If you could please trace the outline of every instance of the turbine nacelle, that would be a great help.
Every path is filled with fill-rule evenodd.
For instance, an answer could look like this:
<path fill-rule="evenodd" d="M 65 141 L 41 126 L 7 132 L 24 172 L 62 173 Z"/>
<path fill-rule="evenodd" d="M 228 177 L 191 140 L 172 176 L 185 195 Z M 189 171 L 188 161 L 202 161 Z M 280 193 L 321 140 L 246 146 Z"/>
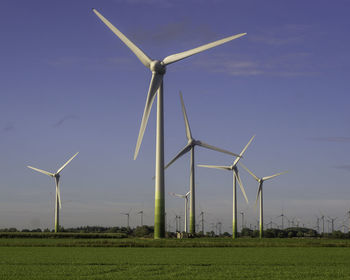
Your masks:
<path fill-rule="evenodd" d="M 158 60 L 154 60 L 150 62 L 150 66 L 149 67 L 152 72 L 155 73 L 163 75 L 166 73 L 166 66 L 162 64 L 162 62 Z"/>

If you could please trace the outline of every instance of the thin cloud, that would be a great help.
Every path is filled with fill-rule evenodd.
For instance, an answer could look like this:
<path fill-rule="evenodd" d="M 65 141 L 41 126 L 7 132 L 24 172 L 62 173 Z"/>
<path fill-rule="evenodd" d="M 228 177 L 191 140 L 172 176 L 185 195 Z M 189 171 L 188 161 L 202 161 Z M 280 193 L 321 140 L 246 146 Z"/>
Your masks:
<path fill-rule="evenodd" d="M 350 165 L 345 164 L 343 165 L 339 165 L 333 166 L 334 168 L 342 170 L 349 171 L 350 173 Z"/>
<path fill-rule="evenodd" d="M 311 137 L 306 139 L 310 140 L 315 141 L 330 142 L 345 143 L 350 143 L 350 137 Z"/>
<path fill-rule="evenodd" d="M 63 125 L 66 121 L 70 120 L 74 120 L 79 119 L 79 117 L 75 115 L 66 115 L 54 124 L 53 125 L 54 128 L 57 128 Z"/>
<path fill-rule="evenodd" d="M 181 19 L 180 21 L 167 23 L 168 24 L 158 25 L 151 29 L 147 29 L 139 27 L 130 31 L 130 36 L 133 40 L 139 44 L 150 44 L 155 45 L 163 44 L 161 45 L 171 44 L 171 45 L 175 42 L 182 42 L 188 48 L 192 48 L 187 44 L 203 44 L 209 41 L 213 41 L 217 34 L 208 26 L 204 24 L 199 25 L 194 24 L 188 19 Z M 192 46 L 197 48 L 197 45 Z"/>
<path fill-rule="evenodd" d="M 312 29 L 312 25 L 298 24 L 287 24 L 282 26 L 271 28 L 267 30 L 262 30 L 261 32 L 250 35 L 248 39 L 255 43 L 260 43 L 269 45 L 274 46 L 279 46 L 299 43 L 307 39 L 307 33 L 310 33 Z"/>
<path fill-rule="evenodd" d="M 253 76 L 262 75 L 282 77 L 311 76 L 318 74 L 315 70 L 306 66 L 305 62 L 310 54 L 304 53 L 291 53 L 269 58 L 267 61 L 260 58 L 254 59 L 241 57 L 245 55 L 239 56 L 235 54 L 225 53 L 211 55 L 210 57 L 203 59 L 203 57 L 194 61 L 193 65 L 212 72 L 223 73 L 233 76 Z"/>
<path fill-rule="evenodd" d="M 2 131 L 6 133 L 13 131 L 15 128 L 16 127 L 12 124 L 10 123 L 8 124 L 2 128 Z"/>

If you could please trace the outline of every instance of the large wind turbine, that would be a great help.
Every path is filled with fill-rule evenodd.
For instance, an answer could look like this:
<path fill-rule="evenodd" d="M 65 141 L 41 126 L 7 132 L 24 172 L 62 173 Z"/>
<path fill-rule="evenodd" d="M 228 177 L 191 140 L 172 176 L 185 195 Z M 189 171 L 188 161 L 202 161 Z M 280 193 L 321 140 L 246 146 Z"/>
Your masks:
<path fill-rule="evenodd" d="M 224 153 L 237 157 L 239 157 L 239 155 L 231 152 L 208 144 L 202 141 L 196 140 L 192 137 L 192 135 L 183 99 L 181 91 L 180 93 L 180 97 L 183 115 L 185 124 L 187 141 L 188 141 L 184 148 L 165 166 L 165 170 L 166 169 L 182 156 L 188 152 L 191 152 L 190 165 L 190 191 L 191 195 L 190 200 L 190 221 L 189 228 L 191 234 L 195 233 L 195 173 L 194 152 L 195 146 L 198 146 Z"/>
<path fill-rule="evenodd" d="M 236 179 L 238 182 L 241 190 L 244 196 L 247 203 L 248 203 L 248 199 L 245 192 L 244 188 L 239 175 L 237 165 L 239 161 L 248 147 L 254 138 L 255 134 L 249 141 L 240 154 L 239 157 L 236 158 L 231 166 L 227 166 L 205 165 L 197 165 L 201 167 L 212 168 L 221 169 L 225 170 L 232 171 L 233 175 L 233 210 L 232 231 L 232 237 L 234 240 L 237 236 L 237 208 L 236 187 Z"/>
<path fill-rule="evenodd" d="M 273 175 L 260 178 L 259 178 L 244 165 L 245 164 L 240 163 L 243 168 L 256 180 L 259 184 L 256 201 L 256 205 L 259 198 L 260 203 L 260 207 L 259 214 L 260 217 L 259 222 L 260 222 L 259 227 L 259 237 L 262 238 L 263 236 L 263 182 L 270 179 L 283 174 L 287 173 L 287 171 L 279 173 Z"/>
<path fill-rule="evenodd" d="M 55 212 L 55 232 L 58 232 L 59 230 L 59 208 L 62 208 L 60 194 L 60 189 L 59 185 L 60 173 L 73 159 L 79 152 L 78 152 L 73 156 L 61 167 L 55 172 L 57 173 L 51 173 L 34 167 L 28 166 L 27 167 L 44 174 L 49 176 L 55 179 L 56 189 L 56 193 Z"/>
<path fill-rule="evenodd" d="M 184 195 L 173 193 L 171 192 L 170 194 L 176 197 L 182 198 L 185 199 L 185 210 L 184 227 L 184 232 L 188 233 L 187 232 L 187 217 L 188 201 L 188 197 L 190 193 L 190 191 L 188 192 Z"/>
<path fill-rule="evenodd" d="M 154 238 L 160 238 L 165 237 L 165 212 L 164 189 L 164 126 L 163 103 L 163 77 L 166 72 L 166 67 L 168 65 L 196 54 L 238 38 L 247 34 L 243 33 L 232 36 L 186 51 L 165 57 L 162 61 L 154 60 L 149 57 L 139 48 L 97 11 L 98 10 L 93 9 L 94 12 L 109 29 L 134 53 L 144 66 L 146 66 L 152 72 L 152 76 L 149 88 L 143 115 L 140 128 L 134 155 L 134 159 L 136 160 L 139 150 L 155 96 L 158 90 L 157 103 L 157 121 L 156 144 L 156 155 L 155 178 L 155 211 L 154 234 Z"/>

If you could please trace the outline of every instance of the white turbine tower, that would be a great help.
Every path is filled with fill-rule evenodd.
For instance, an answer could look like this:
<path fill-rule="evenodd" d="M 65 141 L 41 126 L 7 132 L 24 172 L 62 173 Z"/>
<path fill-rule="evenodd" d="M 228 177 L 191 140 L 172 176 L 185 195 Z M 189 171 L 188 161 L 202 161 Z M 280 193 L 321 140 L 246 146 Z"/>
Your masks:
<path fill-rule="evenodd" d="M 190 218 L 189 231 L 191 234 L 195 233 L 195 167 L 194 158 L 195 158 L 194 154 L 195 146 L 199 146 L 216 151 L 228 154 L 232 156 L 239 157 L 239 155 L 223 149 L 210 145 L 204 142 L 199 140 L 195 140 L 192 136 L 190 127 L 182 95 L 180 91 L 180 97 L 182 109 L 185 125 L 186 131 L 187 143 L 183 149 L 165 166 L 165 170 L 166 169 L 182 156 L 186 154 L 187 152 L 191 152 L 190 165 L 190 190 L 191 194 L 190 201 Z"/>
<path fill-rule="evenodd" d="M 79 152 L 78 152 L 73 156 L 62 166 L 55 172 L 57 173 L 51 173 L 34 167 L 28 166 L 27 167 L 44 174 L 49 176 L 55 179 L 56 188 L 56 192 L 55 211 L 55 232 L 58 232 L 59 230 L 59 208 L 62 208 L 61 202 L 60 191 L 60 187 L 59 183 L 60 177 L 60 173 L 74 158 Z"/>
<path fill-rule="evenodd" d="M 263 182 L 267 180 L 271 179 L 277 176 L 287 173 L 287 171 L 279 173 L 273 175 L 260 178 L 259 178 L 244 165 L 245 164 L 240 163 L 243 168 L 256 180 L 259 184 L 256 201 L 256 205 L 259 198 L 260 203 L 260 207 L 259 214 L 260 218 L 259 231 L 259 237 L 262 238 L 263 236 Z"/>
<path fill-rule="evenodd" d="M 156 155 L 155 178 L 155 211 L 154 234 L 154 238 L 161 238 L 165 237 L 165 221 L 164 180 L 164 125 L 163 102 L 163 77 L 166 72 L 166 67 L 168 65 L 196 54 L 238 38 L 247 34 L 245 33 L 237 34 L 193 49 L 165 57 L 162 61 L 154 60 L 149 57 L 139 48 L 97 11 L 98 10 L 93 9 L 94 12 L 109 29 L 134 53 L 141 62 L 145 66 L 152 72 L 152 76 L 150 84 L 140 128 L 134 156 L 136 160 L 153 103 L 158 90 L 157 103 L 157 121 L 156 144 Z"/>
<path fill-rule="evenodd" d="M 205 165 L 197 165 L 201 167 L 212 168 L 213 168 L 225 170 L 232 171 L 233 175 L 233 210 L 232 231 L 232 237 L 234 240 L 237 236 L 237 208 L 236 187 L 236 179 L 238 182 L 241 190 L 247 203 L 248 203 L 248 199 L 245 192 L 243 185 L 238 172 L 237 164 L 252 141 L 254 139 L 255 135 L 254 135 L 249 141 L 240 154 L 239 157 L 236 158 L 231 166 L 227 166 Z"/>
<path fill-rule="evenodd" d="M 188 192 L 184 195 L 173 193 L 171 192 L 170 194 L 176 197 L 182 198 L 185 199 L 185 210 L 184 227 L 184 232 L 188 233 L 187 232 L 187 218 L 188 214 L 187 216 L 188 202 L 188 196 L 190 195 L 190 191 Z"/>

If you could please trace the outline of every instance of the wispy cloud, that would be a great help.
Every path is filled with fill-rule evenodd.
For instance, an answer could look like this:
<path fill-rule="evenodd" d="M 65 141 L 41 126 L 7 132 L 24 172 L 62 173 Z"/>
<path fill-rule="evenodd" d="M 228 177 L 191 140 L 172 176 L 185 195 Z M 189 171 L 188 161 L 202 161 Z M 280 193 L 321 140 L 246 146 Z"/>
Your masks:
<path fill-rule="evenodd" d="M 255 43 L 261 43 L 273 46 L 279 46 L 293 44 L 298 43 L 304 41 L 307 37 L 307 33 L 311 32 L 313 26 L 302 24 L 288 24 L 268 29 L 268 30 L 264 29 L 249 36 L 249 40 Z"/>
<path fill-rule="evenodd" d="M 9 123 L 1 129 L 3 133 L 4 132 L 7 133 L 13 131 L 15 128 L 14 124 L 10 123 Z"/>
<path fill-rule="evenodd" d="M 174 42 L 184 42 L 188 48 L 188 44 L 191 43 L 203 44 L 209 41 L 213 41 L 217 34 L 206 24 L 198 24 L 194 23 L 189 19 L 181 19 L 178 21 L 155 26 L 152 28 L 143 28 L 140 26 L 136 29 L 130 30 L 130 37 L 134 40 L 139 44 L 152 44 L 152 46 L 161 44 L 162 45 L 170 44 L 174 44 Z"/>
<path fill-rule="evenodd" d="M 63 125 L 66 121 L 71 120 L 79 119 L 79 117 L 75 115 L 66 115 L 55 123 L 53 125 L 54 128 L 57 128 Z"/>
<path fill-rule="evenodd" d="M 331 136 L 333 137 L 312 137 L 306 138 L 309 140 L 316 141 L 329 142 L 346 143 L 350 143 L 350 137 L 337 137 Z"/>
<path fill-rule="evenodd" d="M 266 61 L 262 58 L 257 58 L 255 59 L 243 54 L 238 55 L 229 53 L 221 53 L 219 54 L 214 54 L 205 59 L 201 58 L 195 60 L 193 64 L 202 68 L 208 69 L 208 71 L 223 73 L 234 76 L 252 76 L 263 75 L 283 77 L 310 76 L 315 75 L 318 73 L 304 64 L 309 54 L 305 53 L 292 53 L 276 56 L 271 58 Z"/>
<path fill-rule="evenodd" d="M 129 65 L 132 57 L 128 57 L 115 57 L 99 58 L 75 57 L 58 57 L 45 60 L 45 63 L 52 66 L 57 67 L 79 66 L 84 68 L 88 68 L 95 69 L 97 65 L 98 67 L 109 66 L 121 65 L 126 66 L 124 65 Z"/>
<path fill-rule="evenodd" d="M 350 165 L 345 164 L 343 165 L 339 165 L 333 166 L 334 168 L 342 170 L 349 171 L 350 173 Z"/>

